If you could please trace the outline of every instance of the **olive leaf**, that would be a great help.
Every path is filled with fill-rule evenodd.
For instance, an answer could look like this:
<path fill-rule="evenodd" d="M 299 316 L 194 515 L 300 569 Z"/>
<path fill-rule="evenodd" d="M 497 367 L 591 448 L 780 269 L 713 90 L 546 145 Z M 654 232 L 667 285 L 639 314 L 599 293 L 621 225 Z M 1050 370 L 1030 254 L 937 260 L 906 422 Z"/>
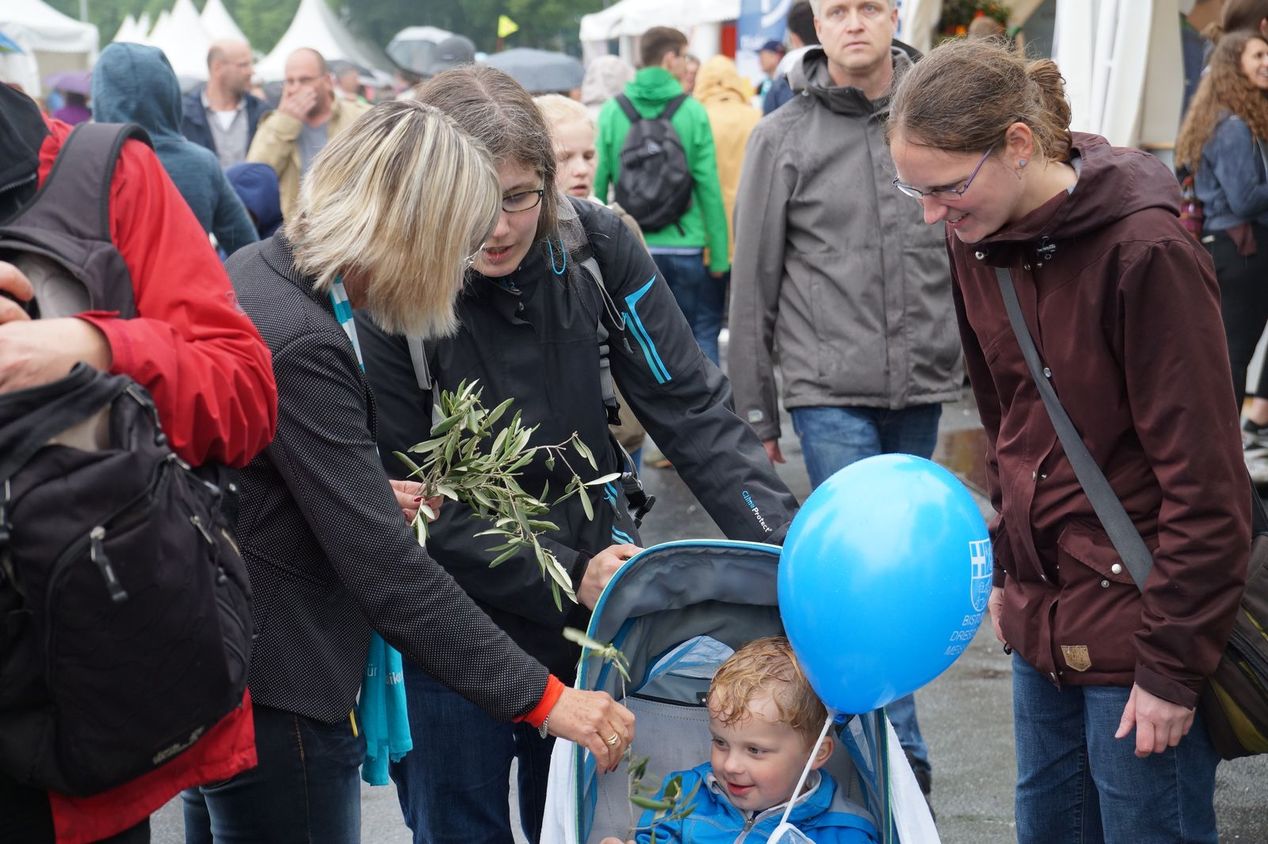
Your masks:
<path fill-rule="evenodd" d="M 480 402 L 482 389 L 476 380 L 461 382 L 456 391 L 440 391 L 436 420 L 428 438 L 407 450 L 415 456 L 394 452 L 409 470 L 409 478 L 422 481 L 424 497 L 439 496 L 465 504 L 478 516 L 494 526 L 475 535 L 499 537 L 503 542 L 488 549 L 491 569 L 521 554 L 532 555 L 549 585 L 555 605 L 562 611 L 561 595 L 577 603 L 570 574 L 549 547 L 538 540 L 541 533 L 559 530 L 556 524 L 545 517 L 553 507 L 576 495 L 588 520 L 595 516 L 587 487 L 600 486 L 621 477 L 613 473 L 586 482 L 575 472 L 566 452 L 570 448 L 597 471 L 595 456 L 575 432 L 561 444 L 529 445 L 538 426 L 524 427 L 519 409 L 514 412 L 506 425 L 498 425 L 515 401 L 508 397 L 490 411 Z M 551 501 L 548 485 L 536 496 L 525 491 L 516 478 L 540 455 L 549 472 L 560 462 L 572 474 L 561 496 Z M 411 525 L 420 544 L 426 544 L 428 522 L 437 516 L 428 506 L 422 506 Z"/>

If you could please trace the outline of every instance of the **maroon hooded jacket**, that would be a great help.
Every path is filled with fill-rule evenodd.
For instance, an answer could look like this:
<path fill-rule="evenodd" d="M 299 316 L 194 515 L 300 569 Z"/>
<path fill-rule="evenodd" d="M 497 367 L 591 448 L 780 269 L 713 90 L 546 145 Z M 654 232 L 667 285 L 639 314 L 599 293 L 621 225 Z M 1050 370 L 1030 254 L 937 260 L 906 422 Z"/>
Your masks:
<path fill-rule="evenodd" d="M 1004 587 L 1003 634 L 1021 656 L 1057 684 L 1139 686 L 1163 699 L 1191 708 L 1226 643 L 1244 583 L 1250 538 L 1250 487 L 1243 461 L 1216 281 L 1209 256 L 1178 222 L 1179 193 L 1175 178 L 1157 158 L 1136 150 L 1113 148 L 1101 137 L 1075 133 L 1074 148 L 1082 167 L 1076 187 L 977 244 L 963 244 L 949 231 L 955 299 L 970 378 L 988 437 L 988 483 L 998 517 L 992 528 L 996 586 Z M 1022 358 L 999 292 L 994 267 L 1010 269 L 1027 322 L 1060 399 L 1156 560 L 1143 595 L 1136 587 L 1080 487 Z"/>

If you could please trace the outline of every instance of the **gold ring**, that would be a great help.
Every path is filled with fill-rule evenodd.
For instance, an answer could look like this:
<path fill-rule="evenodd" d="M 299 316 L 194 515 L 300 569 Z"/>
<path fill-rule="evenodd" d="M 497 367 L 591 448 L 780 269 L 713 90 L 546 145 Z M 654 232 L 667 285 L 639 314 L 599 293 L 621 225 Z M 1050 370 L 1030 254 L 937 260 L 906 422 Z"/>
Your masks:
<path fill-rule="evenodd" d="M 612 747 L 616 747 L 620 741 L 619 735 L 615 734 L 603 740 L 606 744 Z"/>

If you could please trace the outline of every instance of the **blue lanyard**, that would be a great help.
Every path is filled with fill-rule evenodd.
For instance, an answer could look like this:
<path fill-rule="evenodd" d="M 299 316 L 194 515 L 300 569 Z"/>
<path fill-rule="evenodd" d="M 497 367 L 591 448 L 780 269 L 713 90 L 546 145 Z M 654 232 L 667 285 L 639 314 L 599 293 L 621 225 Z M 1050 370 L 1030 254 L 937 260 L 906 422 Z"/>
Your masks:
<path fill-rule="evenodd" d="M 341 277 L 336 276 L 330 292 L 330 297 L 334 310 L 335 317 L 350 340 L 362 371 L 365 371 L 364 361 L 359 342 L 351 304 Z"/>

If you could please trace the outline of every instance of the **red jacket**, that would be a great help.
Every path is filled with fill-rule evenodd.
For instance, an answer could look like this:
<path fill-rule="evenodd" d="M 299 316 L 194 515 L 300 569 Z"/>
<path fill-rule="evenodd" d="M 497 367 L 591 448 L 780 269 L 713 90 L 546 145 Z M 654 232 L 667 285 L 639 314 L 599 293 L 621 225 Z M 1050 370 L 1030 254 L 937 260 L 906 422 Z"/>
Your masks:
<path fill-rule="evenodd" d="M 1156 696 L 1191 708 L 1227 641 L 1245 577 L 1250 541 L 1250 486 L 1243 460 L 1217 286 L 1209 256 L 1178 223 L 1178 189 L 1173 175 L 1155 158 L 1140 151 L 1111 148 L 1101 137 L 1074 134 L 1082 169 L 1076 187 L 977 244 L 964 244 L 948 232 L 956 304 L 968 369 L 989 441 L 989 486 L 999 517 L 994 526 L 995 585 L 1004 587 L 1003 634 L 1020 655 L 1057 684 L 1140 686 Z M 1009 325 L 993 268 L 1010 268 L 1030 330 L 1063 404 L 1155 558 L 1145 593 L 1139 592 L 1083 493 L 1059 442 Z"/>
<path fill-rule="evenodd" d="M 113 352 L 112 372 L 130 375 L 151 393 L 174 450 L 194 465 L 212 459 L 241 467 L 268 444 L 275 430 L 277 399 L 270 354 L 252 323 L 240 309 L 228 279 L 203 230 L 148 146 L 131 140 L 124 145 L 112 182 L 110 202 L 111 236 L 132 275 L 138 318 L 122 321 L 107 311 L 80 315 L 104 332 Z M 256 765 L 251 703 L 248 698 L 191 748 L 144 777 L 88 799 L 49 794 L 58 842 L 87 842 L 110 836 L 139 823 L 186 787 L 229 777 Z M 72 127 L 53 119 L 40 150 L 39 179 L 42 184 Z"/>

